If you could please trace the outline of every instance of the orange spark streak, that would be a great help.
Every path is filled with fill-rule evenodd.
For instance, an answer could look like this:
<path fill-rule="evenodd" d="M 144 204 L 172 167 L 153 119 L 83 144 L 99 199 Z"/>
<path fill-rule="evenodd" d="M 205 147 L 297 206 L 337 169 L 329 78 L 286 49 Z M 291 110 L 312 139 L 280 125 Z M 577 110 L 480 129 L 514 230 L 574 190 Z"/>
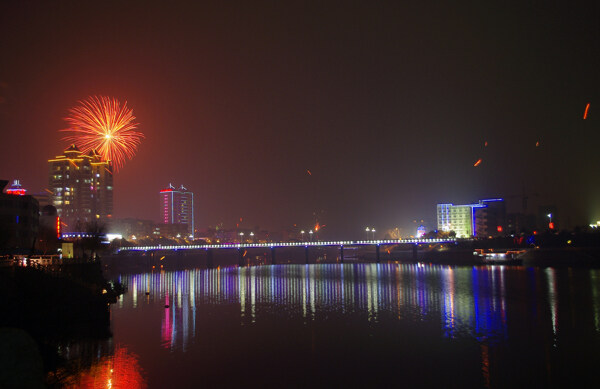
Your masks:
<path fill-rule="evenodd" d="M 65 118 L 70 128 L 60 130 L 71 134 L 62 139 L 74 144 L 85 153 L 95 149 L 101 155 L 104 160 L 112 162 L 116 172 L 124 165 L 126 159 L 132 159 L 144 136 L 141 132 L 134 131 L 138 125 L 135 121 L 135 117 L 132 110 L 127 107 L 127 101 L 122 106 L 118 100 L 104 96 L 92 96 L 84 101 L 79 101 L 79 105 L 69 110 L 69 116 Z"/>
<path fill-rule="evenodd" d="M 308 174 L 312 176 L 312 175 L 311 171 L 307 169 L 308 170 L 306 170 Z"/>
<path fill-rule="evenodd" d="M 587 117 L 588 112 L 590 105 L 590 103 L 587 103 L 584 113 L 583 117 L 584 121 Z"/>
<path fill-rule="evenodd" d="M 478 159 L 473 166 L 476 167 L 480 165 L 482 161 L 482 159 Z"/>

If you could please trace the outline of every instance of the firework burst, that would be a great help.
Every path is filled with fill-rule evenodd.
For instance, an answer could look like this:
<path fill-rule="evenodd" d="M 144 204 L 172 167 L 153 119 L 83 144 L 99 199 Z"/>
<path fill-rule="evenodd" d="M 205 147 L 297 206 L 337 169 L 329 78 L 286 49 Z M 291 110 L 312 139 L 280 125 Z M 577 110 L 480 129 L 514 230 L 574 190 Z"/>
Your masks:
<path fill-rule="evenodd" d="M 86 101 L 79 101 L 79 105 L 69 110 L 69 116 L 63 119 L 69 124 L 69 128 L 60 130 L 71 134 L 62 139 L 74 144 L 84 153 L 95 149 L 106 161 L 111 161 L 116 172 L 123 166 L 127 158 L 132 159 L 144 136 L 141 132 L 135 131 L 138 125 L 135 121 L 132 110 L 127 107 L 127 101 L 122 106 L 118 100 L 104 96 L 90 96 Z"/>

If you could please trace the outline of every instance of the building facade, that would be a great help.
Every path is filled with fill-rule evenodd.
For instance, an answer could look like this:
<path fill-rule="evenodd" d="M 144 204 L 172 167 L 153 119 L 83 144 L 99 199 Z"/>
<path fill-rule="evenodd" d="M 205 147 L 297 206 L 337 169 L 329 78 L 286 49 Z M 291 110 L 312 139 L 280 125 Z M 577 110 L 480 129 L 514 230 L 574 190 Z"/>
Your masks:
<path fill-rule="evenodd" d="M 443 231 L 454 231 L 459 238 L 478 237 L 493 237 L 503 235 L 506 227 L 506 211 L 505 204 L 503 199 L 484 199 L 475 204 L 456 205 L 449 203 L 437 204 L 437 220 L 438 230 Z"/>
<path fill-rule="evenodd" d="M 94 221 L 107 226 L 112 218 L 113 204 L 113 171 L 110 161 L 104 161 L 98 153 L 93 150 L 86 154 L 81 152 L 76 146 L 72 145 L 64 151 L 64 154 L 49 160 L 49 188 L 52 193 L 52 205 L 56 208 L 61 221 L 64 232 L 80 232 L 84 230 L 87 223 Z"/>
<path fill-rule="evenodd" d="M 167 188 L 160 191 L 162 214 L 162 220 L 164 224 L 177 225 L 186 225 L 187 237 L 193 239 L 194 237 L 194 204 L 193 193 L 187 190 L 182 184 L 178 190 L 170 184 Z M 179 230 L 177 227 L 175 230 Z"/>
<path fill-rule="evenodd" d="M 37 200 L 31 196 L 26 195 L 26 190 L 19 185 L 18 181 L 3 193 L 4 189 L 8 182 L 5 180 L 0 180 L 0 255 L 4 253 L 27 253 L 34 248 L 39 227 L 39 205 Z"/>

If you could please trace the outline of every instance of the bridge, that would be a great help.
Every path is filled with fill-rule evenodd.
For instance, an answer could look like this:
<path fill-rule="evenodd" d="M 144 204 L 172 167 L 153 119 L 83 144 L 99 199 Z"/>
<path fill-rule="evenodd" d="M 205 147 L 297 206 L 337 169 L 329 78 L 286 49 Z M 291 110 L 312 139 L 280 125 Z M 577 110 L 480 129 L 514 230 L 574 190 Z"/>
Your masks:
<path fill-rule="evenodd" d="M 376 261 L 380 263 L 380 247 L 392 245 L 408 245 L 412 246 L 413 254 L 413 258 L 417 259 L 418 245 L 431 244 L 456 243 L 456 238 L 447 238 L 445 239 L 414 239 L 370 240 L 348 241 L 314 241 L 292 242 L 249 243 L 234 243 L 212 244 L 190 245 L 173 245 L 141 246 L 124 247 L 119 249 L 118 252 L 130 252 L 141 251 L 145 252 L 164 251 L 201 250 L 205 250 L 207 254 L 207 263 L 212 266 L 212 258 L 214 250 L 232 249 L 237 249 L 239 253 L 239 265 L 244 266 L 244 257 L 246 249 L 263 248 L 270 248 L 272 264 L 276 264 L 276 248 L 304 247 L 306 261 L 308 264 L 309 254 L 309 248 L 314 247 L 340 247 L 340 257 L 342 264 L 344 261 L 344 248 L 355 246 L 374 246 L 376 254 Z"/>

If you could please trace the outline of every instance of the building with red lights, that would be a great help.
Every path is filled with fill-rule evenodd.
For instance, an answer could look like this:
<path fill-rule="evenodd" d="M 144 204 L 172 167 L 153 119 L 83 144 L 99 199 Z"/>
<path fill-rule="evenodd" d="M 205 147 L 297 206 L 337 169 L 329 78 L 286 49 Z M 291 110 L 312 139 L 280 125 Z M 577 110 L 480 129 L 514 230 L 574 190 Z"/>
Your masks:
<path fill-rule="evenodd" d="M 0 180 L 0 251 L 4 251 L 13 253 L 21 253 L 30 252 L 34 247 L 39 226 L 39 208 L 38 201 L 34 198 L 26 194 L 26 190 L 21 187 L 18 181 L 5 191 L 5 193 L 1 193 L 9 181 L 4 180 Z"/>
<path fill-rule="evenodd" d="M 94 150 L 85 155 L 75 145 L 71 145 L 62 155 L 49 160 L 49 187 L 52 194 L 52 205 L 56 208 L 63 225 L 63 232 L 80 232 L 84 230 L 86 224 L 95 221 L 107 225 L 112 217 L 113 203 L 113 171 L 110 161 L 104 161 L 100 155 Z"/>
<path fill-rule="evenodd" d="M 162 222 L 165 224 L 169 224 L 173 225 L 178 224 L 187 226 L 186 230 L 188 234 L 187 237 L 193 239 L 194 237 L 194 210 L 193 193 L 187 190 L 183 185 L 178 189 L 177 189 L 170 184 L 167 188 L 160 191 L 162 214 Z"/>

